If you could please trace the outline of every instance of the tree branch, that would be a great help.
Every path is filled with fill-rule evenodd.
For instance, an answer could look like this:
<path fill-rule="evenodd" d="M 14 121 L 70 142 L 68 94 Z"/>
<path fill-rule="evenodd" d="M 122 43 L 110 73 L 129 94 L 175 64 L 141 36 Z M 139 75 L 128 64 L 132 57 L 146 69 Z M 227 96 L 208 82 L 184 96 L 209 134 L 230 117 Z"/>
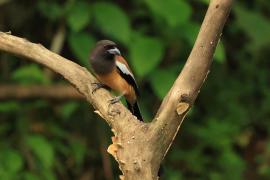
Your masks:
<path fill-rule="evenodd" d="M 75 99 L 82 100 L 83 96 L 73 87 L 69 85 L 54 85 L 50 86 L 38 85 L 25 86 L 21 85 L 2 85 L 4 84 L 0 85 L 0 100 L 17 99 L 31 99 L 42 98 L 58 100 L 62 100 Z"/>
<path fill-rule="evenodd" d="M 229 14 L 233 0 L 211 0 L 209 7 L 192 51 L 185 65 L 173 86 L 165 97 L 155 118 L 154 123 L 157 138 L 160 138 L 157 149 L 161 149 L 160 146 L 164 149 L 157 151 L 165 156 L 177 133 L 184 118 L 191 106 L 194 102 L 199 92 L 201 87 L 210 71 L 210 67 L 217 44 L 221 36 L 222 30 Z"/>
<path fill-rule="evenodd" d="M 113 129 L 118 129 L 123 126 L 122 123 L 126 123 L 128 119 L 136 119 L 131 114 L 124 106 L 119 103 L 109 107 L 109 101 L 112 97 L 108 91 L 102 89 L 92 94 L 92 90 L 91 83 L 97 82 L 93 75 L 84 68 L 75 63 L 60 56 L 50 51 L 44 47 L 40 44 L 36 44 L 32 43 L 25 39 L 14 36 L 7 33 L 0 32 L 0 50 L 22 57 L 26 58 L 32 61 L 43 65 L 60 74 L 74 86 L 86 99 L 90 103 L 98 110 L 97 113 L 103 117 Z M 123 120 L 116 121 L 120 118 Z"/>
<path fill-rule="evenodd" d="M 212 0 L 210 4 L 199 34 L 192 51 L 182 71 L 162 103 L 157 114 L 151 123 L 144 123 L 137 120 L 124 106 L 119 103 L 109 106 L 108 100 L 112 98 L 110 94 L 105 90 L 99 90 L 93 95 L 91 84 L 97 80 L 84 68 L 75 63 L 49 51 L 41 45 L 34 44 L 24 39 L 3 33 L 0 33 L 0 50 L 30 59 L 47 67 L 60 74 L 78 89 L 89 103 L 93 104 L 97 111 L 108 123 L 111 127 L 116 137 L 112 137 L 113 143 L 108 149 L 108 152 L 112 154 L 118 162 L 120 168 L 123 173 L 123 177 L 127 180 L 131 180 L 144 179 L 144 180 L 157 179 L 157 173 L 161 162 L 171 145 L 186 114 L 194 102 L 205 79 L 208 74 L 214 52 L 231 7 L 233 0 Z"/>

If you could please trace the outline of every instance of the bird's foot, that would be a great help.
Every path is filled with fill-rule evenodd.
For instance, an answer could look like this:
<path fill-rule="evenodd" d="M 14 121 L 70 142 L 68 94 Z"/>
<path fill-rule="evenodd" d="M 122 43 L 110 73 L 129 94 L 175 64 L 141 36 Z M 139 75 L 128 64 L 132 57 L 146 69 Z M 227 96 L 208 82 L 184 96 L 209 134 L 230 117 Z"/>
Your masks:
<path fill-rule="evenodd" d="M 114 104 L 118 102 L 119 102 L 123 95 L 119 95 L 121 96 L 118 96 L 110 100 L 109 99 L 109 104 Z"/>
<path fill-rule="evenodd" d="M 102 88 L 106 88 L 107 86 L 104 84 L 97 82 L 93 83 L 91 83 L 92 87 L 93 87 L 92 94 L 94 94 L 98 89 Z"/>

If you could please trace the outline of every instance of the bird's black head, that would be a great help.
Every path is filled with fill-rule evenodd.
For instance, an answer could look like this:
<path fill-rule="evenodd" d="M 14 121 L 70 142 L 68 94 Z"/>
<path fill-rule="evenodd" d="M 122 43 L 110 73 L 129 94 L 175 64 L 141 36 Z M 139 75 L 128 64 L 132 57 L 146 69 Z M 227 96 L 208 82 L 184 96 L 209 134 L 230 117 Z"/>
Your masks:
<path fill-rule="evenodd" d="M 102 41 L 98 41 L 91 54 L 91 58 L 103 58 L 105 60 L 113 60 L 115 55 L 122 55 L 117 47 L 116 43 L 112 42 L 114 41 L 106 40 L 100 40 Z"/>
<path fill-rule="evenodd" d="M 104 73 L 110 70 L 113 66 L 115 62 L 115 56 L 118 55 L 122 55 L 117 47 L 116 43 L 112 42 L 114 41 L 106 40 L 100 40 L 102 41 L 98 41 L 92 51 L 90 57 L 90 62 L 92 66 L 96 73 L 97 72 Z"/>

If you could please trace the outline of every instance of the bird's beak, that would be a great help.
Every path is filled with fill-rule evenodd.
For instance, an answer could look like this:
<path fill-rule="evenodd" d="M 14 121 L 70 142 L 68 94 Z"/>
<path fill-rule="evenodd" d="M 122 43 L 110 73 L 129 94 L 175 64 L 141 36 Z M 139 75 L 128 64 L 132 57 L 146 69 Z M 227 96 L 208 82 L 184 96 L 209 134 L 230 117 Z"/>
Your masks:
<path fill-rule="evenodd" d="M 106 50 L 111 54 L 116 55 L 121 55 L 121 54 L 118 48 L 114 47 L 113 49 Z"/>

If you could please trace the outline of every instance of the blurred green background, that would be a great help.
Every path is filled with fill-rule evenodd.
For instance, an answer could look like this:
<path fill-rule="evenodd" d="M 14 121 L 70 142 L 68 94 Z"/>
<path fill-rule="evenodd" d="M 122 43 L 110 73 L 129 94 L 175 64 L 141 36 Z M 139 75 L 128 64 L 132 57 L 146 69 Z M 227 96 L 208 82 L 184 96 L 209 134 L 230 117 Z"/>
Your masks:
<path fill-rule="evenodd" d="M 213 180 L 232 179 L 270 179 L 270 142 L 269 138 L 270 124 L 270 52 L 270 0 L 254 0 L 248 1 L 240 0 L 235 2 L 216 52 L 211 71 L 194 106 L 188 114 L 172 147 L 164 161 L 165 172 L 163 179 L 170 180 L 193 179 L 209 179 Z M 44 46 L 90 69 L 88 61 L 89 53 L 95 42 L 101 39 L 110 39 L 116 42 L 129 62 L 137 79 L 142 94 L 139 102 L 145 118 L 149 120 L 153 117 L 166 93 L 178 75 L 190 52 L 207 8 L 208 0 L 114 0 L 93 1 L 79 0 L 0 0 L 0 31 L 9 31 L 13 34 L 44 45 Z M 12 98 L 0 99 L 0 180 L 19 179 L 32 180 L 77 179 L 81 180 L 96 179 L 117 179 L 120 172 L 115 161 L 105 152 L 110 142 L 111 132 L 106 123 L 93 113 L 93 108 L 83 100 L 76 98 L 57 100 L 53 98 L 18 99 Z M 7 86 L 11 84 L 16 85 L 51 87 L 68 84 L 64 79 L 41 66 L 4 53 L 0 53 L 0 85 Z M 20 93 L 20 88 L 16 89 Z"/>

